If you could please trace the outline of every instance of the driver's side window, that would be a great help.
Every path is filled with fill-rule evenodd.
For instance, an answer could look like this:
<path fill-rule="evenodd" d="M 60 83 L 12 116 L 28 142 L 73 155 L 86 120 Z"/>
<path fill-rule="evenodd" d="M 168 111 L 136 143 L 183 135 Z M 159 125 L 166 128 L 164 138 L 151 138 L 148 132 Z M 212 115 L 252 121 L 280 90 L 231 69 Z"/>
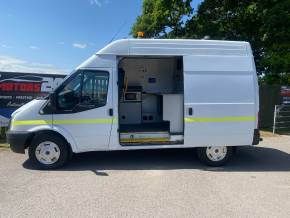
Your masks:
<path fill-rule="evenodd" d="M 57 95 L 57 102 L 59 110 L 68 111 L 82 111 L 98 107 L 106 106 L 109 80 L 109 73 L 104 71 L 94 71 L 86 70 L 81 72 L 80 72 L 59 91 Z"/>
<path fill-rule="evenodd" d="M 80 71 L 76 76 L 63 87 L 61 91 L 58 92 L 57 97 L 57 101 L 58 109 L 63 110 L 72 110 L 79 102 L 81 94 L 81 88 L 82 74 Z"/>

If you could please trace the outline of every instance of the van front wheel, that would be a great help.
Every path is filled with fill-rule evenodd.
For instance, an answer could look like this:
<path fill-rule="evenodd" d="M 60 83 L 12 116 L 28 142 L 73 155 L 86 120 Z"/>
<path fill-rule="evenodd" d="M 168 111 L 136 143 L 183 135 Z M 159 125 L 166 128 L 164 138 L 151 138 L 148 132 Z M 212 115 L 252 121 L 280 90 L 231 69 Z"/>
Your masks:
<path fill-rule="evenodd" d="M 68 158 L 69 151 L 68 148 L 66 141 L 59 136 L 55 134 L 45 132 L 47 133 L 40 133 L 35 136 L 32 141 L 29 147 L 29 157 L 33 164 L 39 169 L 54 169 L 58 168 L 62 166 L 67 162 Z"/>
<path fill-rule="evenodd" d="M 233 151 L 232 147 L 222 146 L 210 146 L 208 147 L 201 147 L 197 149 L 197 154 L 199 159 L 204 163 L 209 166 L 217 167 L 220 166 L 224 165 L 227 161 L 228 162 L 231 157 L 233 153 Z"/>

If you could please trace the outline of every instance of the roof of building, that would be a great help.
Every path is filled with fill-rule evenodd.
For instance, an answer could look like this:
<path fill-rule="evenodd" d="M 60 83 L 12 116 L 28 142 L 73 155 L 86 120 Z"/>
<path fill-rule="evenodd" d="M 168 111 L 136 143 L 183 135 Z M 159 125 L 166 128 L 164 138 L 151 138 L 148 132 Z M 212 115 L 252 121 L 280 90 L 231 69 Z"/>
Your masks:
<path fill-rule="evenodd" d="M 118 40 L 111 43 L 99 51 L 98 50 L 97 54 L 102 55 L 118 55 L 122 56 L 133 55 L 166 55 L 170 56 L 197 55 L 220 55 L 243 56 L 247 56 L 252 55 L 250 46 L 248 42 L 234 41 L 210 40 L 199 40 L 177 39 L 121 39 L 123 40 Z"/>

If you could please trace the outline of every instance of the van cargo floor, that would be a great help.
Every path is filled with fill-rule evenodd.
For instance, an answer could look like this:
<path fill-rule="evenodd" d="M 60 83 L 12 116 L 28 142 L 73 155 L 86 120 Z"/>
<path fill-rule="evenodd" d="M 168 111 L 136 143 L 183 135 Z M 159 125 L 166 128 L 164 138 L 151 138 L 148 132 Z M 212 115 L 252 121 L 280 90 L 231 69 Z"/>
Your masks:
<path fill-rule="evenodd" d="M 152 123 L 134 124 L 121 124 L 120 127 L 120 133 L 124 133 L 135 132 L 135 133 L 140 132 L 169 132 L 169 122 L 167 121 L 163 121 L 165 122 L 156 123 Z"/>

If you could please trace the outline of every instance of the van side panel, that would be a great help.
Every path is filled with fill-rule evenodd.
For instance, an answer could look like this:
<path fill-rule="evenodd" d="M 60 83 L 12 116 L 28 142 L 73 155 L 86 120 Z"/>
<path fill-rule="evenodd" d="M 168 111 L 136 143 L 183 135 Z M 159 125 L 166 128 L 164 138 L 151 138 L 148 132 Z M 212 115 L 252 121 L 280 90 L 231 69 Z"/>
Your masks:
<path fill-rule="evenodd" d="M 185 113 L 185 146 L 203 146 L 226 145 L 232 146 L 241 145 L 251 145 L 253 140 L 253 134 L 256 124 L 256 80 L 256 76 L 253 65 L 252 58 L 248 56 L 185 56 L 184 61 Z M 191 107 L 192 109 L 192 115 L 188 114 Z"/>

